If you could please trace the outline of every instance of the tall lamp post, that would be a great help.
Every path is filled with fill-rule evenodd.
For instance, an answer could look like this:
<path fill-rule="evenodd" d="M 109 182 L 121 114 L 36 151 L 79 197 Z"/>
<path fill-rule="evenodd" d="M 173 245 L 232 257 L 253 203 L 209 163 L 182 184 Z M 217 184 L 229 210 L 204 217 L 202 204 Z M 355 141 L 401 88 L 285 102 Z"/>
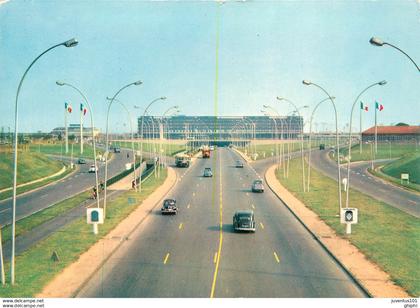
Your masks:
<path fill-rule="evenodd" d="M 103 204 L 104 218 L 106 218 L 107 194 L 107 189 L 108 171 L 108 167 L 109 145 L 109 136 L 108 132 L 109 128 L 109 119 L 110 109 L 114 101 L 119 94 L 125 89 L 133 85 L 138 86 L 142 84 L 142 81 L 139 80 L 128 84 L 119 89 L 114 95 L 111 99 L 108 105 L 107 111 L 106 124 L 106 134 L 105 155 L 105 169 L 104 190 L 104 200 Z"/>
<path fill-rule="evenodd" d="M 386 45 L 390 46 L 399 51 L 407 57 L 415 66 L 420 73 L 420 68 L 412 58 L 405 52 L 396 46 L 392 44 L 382 41 L 381 39 L 376 37 L 372 37 L 369 41 L 372 45 L 380 47 Z"/>
<path fill-rule="evenodd" d="M 337 112 L 334 100 L 332 96 L 322 87 L 319 85 L 308 80 L 304 80 L 301 82 L 305 85 L 312 85 L 318 88 L 327 95 L 333 106 L 335 115 L 336 136 L 336 140 L 337 162 L 337 174 L 338 178 L 337 181 L 337 185 L 339 204 L 339 208 L 338 215 L 340 215 L 340 213 L 342 206 L 341 185 L 341 181 L 340 160 L 340 149 L 339 145 L 338 126 L 338 121 Z"/>
<path fill-rule="evenodd" d="M 276 156 L 278 168 L 280 168 L 281 162 L 282 160 L 280 148 L 277 141 L 276 143 L 275 141 L 275 146 Z M 279 131 L 276 119 L 272 118 L 271 119 L 273 120 L 275 127 L 275 136 L 276 142 L 279 138 Z M 264 108 L 272 110 L 277 116 L 280 120 L 280 115 L 276 109 L 271 106 L 267 105 L 263 105 Z M 283 171 L 284 169 L 284 164 L 283 166 Z M 261 112 L 265 113 L 264 111 Z"/>
<path fill-rule="evenodd" d="M 148 104 L 143 113 L 141 123 L 141 135 L 140 154 L 140 165 L 141 167 L 143 156 L 143 143 L 144 139 L 143 132 L 144 121 L 144 117 L 150 107 L 156 102 L 160 100 L 166 100 L 166 97 L 160 97 L 153 100 Z M 141 178 L 142 169 L 140 167 L 140 172 L 139 191 L 141 192 L 142 187 L 142 183 Z"/>
<path fill-rule="evenodd" d="M 133 130 L 132 117 L 130 112 L 126 106 L 127 105 L 123 104 L 120 100 L 114 98 L 114 101 L 120 104 L 126 112 L 127 113 L 128 121 L 130 126 L 131 138 L 131 142 L 133 161 L 133 179 L 135 185 L 136 182 L 136 174 L 135 169 L 136 171 L 135 163 L 136 165 L 136 160 L 134 146 L 134 134 Z M 108 99 L 106 100 L 111 101 L 112 98 L 108 97 L 106 98 Z M 137 188 L 134 184 L 135 191 L 137 191 Z"/>
<path fill-rule="evenodd" d="M 304 130 L 303 119 L 297 107 L 293 102 L 286 98 L 282 97 L 277 97 L 278 102 L 279 101 L 283 101 L 287 102 L 292 105 L 299 117 L 300 118 L 302 118 L 302 126 L 301 141 L 301 154 L 302 174 L 302 178 L 303 192 L 306 192 L 305 183 L 304 161 L 304 149 L 303 140 Z M 308 108 L 308 106 L 306 105 L 301 108 Z"/>
<path fill-rule="evenodd" d="M 310 119 L 310 126 L 309 135 L 308 154 L 308 166 L 307 185 L 307 189 L 308 193 L 310 189 L 310 182 L 311 164 L 311 147 L 312 129 L 312 122 L 315 112 L 320 105 L 324 102 L 330 99 L 331 98 L 325 98 L 316 105 L 313 110 Z M 333 99 L 335 99 L 335 97 L 330 97 Z"/>
<path fill-rule="evenodd" d="M 13 177 L 12 218 L 12 240 L 11 263 L 10 268 L 11 280 L 11 284 L 14 285 L 15 281 L 15 232 L 16 210 L 16 199 L 17 177 L 18 150 L 18 101 L 21 88 L 24 80 L 27 74 L 32 67 L 43 55 L 56 48 L 60 46 L 63 46 L 68 48 L 77 46 L 78 42 L 76 39 L 72 38 L 72 39 L 66 41 L 55 45 L 49 48 L 36 57 L 27 68 L 24 73 L 22 77 L 18 86 L 15 101 L 15 114 L 14 118 L 15 122 L 14 129 L 14 160 Z"/>
<path fill-rule="evenodd" d="M 373 83 L 361 91 L 353 103 L 351 110 L 349 126 L 349 131 L 348 152 L 347 173 L 347 178 L 346 199 L 346 208 L 350 207 L 349 206 L 349 200 L 350 180 L 350 168 L 351 156 L 352 136 L 352 120 L 354 108 L 356 104 L 361 96 L 363 94 L 369 89 L 375 86 L 379 85 L 381 86 L 386 84 L 387 83 L 385 80 L 381 80 L 383 81 Z"/>

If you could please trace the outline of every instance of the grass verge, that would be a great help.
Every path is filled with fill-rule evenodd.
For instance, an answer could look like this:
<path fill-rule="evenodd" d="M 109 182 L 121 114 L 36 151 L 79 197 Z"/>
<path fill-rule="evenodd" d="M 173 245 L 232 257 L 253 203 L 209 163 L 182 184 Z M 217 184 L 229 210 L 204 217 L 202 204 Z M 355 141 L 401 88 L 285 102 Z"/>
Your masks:
<path fill-rule="evenodd" d="M 352 234 L 349 236 L 345 234 L 345 226 L 341 224 L 336 216 L 338 209 L 338 205 L 336 189 L 337 185 L 335 181 L 314 170 L 311 171 L 311 189 L 309 193 L 302 193 L 300 161 L 295 159 L 291 163 L 290 167 L 292 171 L 288 179 L 284 179 L 281 174 L 277 172 L 277 177 L 281 183 L 309 208 L 313 211 L 342 237 L 346 238 L 369 258 L 389 274 L 394 282 L 402 287 L 412 295 L 418 297 L 420 293 L 420 267 L 418 266 L 420 253 L 420 220 L 386 204 L 354 190 L 350 190 L 350 205 L 359 209 L 359 223 L 352 226 Z"/>
<path fill-rule="evenodd" d="M 120 195 L 107 206 L 107 222 L 99 227 L 99 233 L 96 237 L 92 232 L 92 226 L 86 224 L 85 216 L 76 220 L 52 235 L 21 255 L 16 258 L 16 283 L 14 287 L 9 284 L 0 287 L 0 297 L 32 297 L 41 291 L 45 285 L 66 267 L 78 259 L 78 257 L 92 245 L 111 231 L 120 222 L 139 206 L 141 206 L 141 202 L 163 183 L 167 176 L 167 172 L 165 168 L 160 179 L 155 179 L 153 176 L 148 178 L 143 184 L 141 193 L 137 193 L 133 191 L 129 191 Z M 55 250 L 60 258 L 60 262 L 55 262 L 51 260 L 51 255 Z M 9 269 L 9 263 L 5 265 L 7 274 Z"/>
<path fill-rule="evenodd" d="M 163 150 L 162 154 L 168 156 L 173 156 L 178 153 L 186 150 L 186 146 L 182 144 L 181 144 L 162 143 L 161 148 Z M 144 142 L 143 145 L 143 151 L 145 152 L 154 153 L 159 152 L 159 144 L 157 143 L 148 143 Z M 131 142 L 114 142 L 113 145 L 119 146 L 123 148 L 131 149 Z M 135 142 L 134 145 L 134 149 L 136 150 L 140 150 L 140 146 L 141 142 Z"/>

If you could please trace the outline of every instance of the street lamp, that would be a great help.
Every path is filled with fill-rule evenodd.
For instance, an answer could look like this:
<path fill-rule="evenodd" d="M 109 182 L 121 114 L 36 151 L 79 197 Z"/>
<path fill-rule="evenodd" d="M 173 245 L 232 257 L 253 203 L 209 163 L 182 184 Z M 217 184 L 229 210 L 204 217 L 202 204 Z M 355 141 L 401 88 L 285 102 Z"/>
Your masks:
<path fill-rule="evenodd" d="M 78 42 L 75 38 L 66 41 L 55 45 L 49 48 L 36 57 L 27 68 L 24 73 L 22 77 L 18 86 L 15 101 L 15 115 L 14 119 L 15 123 L 14 132 L 14 162 L 13 177 L 12 218 L 12 240 L 11 263 L 10 267 L 11 279 L 11 284 L 14 285 L 15 281 L 15 232 L 16 210 L 17 169 L 18 157 L 18 101 L 21 88 L 24 80 L 27 74 L 33 65 L 45 54 L 59 46 L 64 46 L 69 48 L 77 46 Z"/>
<path fill-rule="evenodd" d="M 106 124 L 106 135 L 105 156 L 105 169 L 104 190 L 104 200 L 103 204 L 104 218 L 106 218 L 107 193 L 108 168 L 109 143 L 109 136 L 108 132 L 109 128 L 109 119 L 110 109 L 114 101 L 119 94 L 125 89 L 133 85 L 137 86 L 142 84 L 142 81 L 138 80 L 138 81 L 133 82 L 126 85 L 119 89 L 114 95 L 111 99 L 108 105 L 107 111 Z"/>
<path fill-rule="evenodd" d="M 339 146 L 338 125 L 338 121 L 337 112 L 334 100 L 332 96 L 322 87 L 319 85 L 308 80 L 304 80 L 301 82 L 305 85 L 312 85 L 318 88 L 327 95 L 333 106 L 335 115 L 336 136 L 336 140 L 337 162 L 337 174 L 338 178 L 337 182 L 339 204 L 339 208 L 338 215 L 340 215 L 341 210 L 342 206 L 341 187 L 341 181 L 340 160 L 340 150 Z"/>
<path fill-rule="evenodd" d="M 114 101 L 118 103 L 124 108 L 127 113 L 129 124 L 130 126 L 132 146 L 133 166 L 133 173 L 134 187 L 137 192 L 136 184 L 135 186 L 136 180 L 136 171 L 135 173 L 136 167 L 135 168 L 136 161 L 134 147 L 134 135 L 133 130 L 132 117 L 130 112 L 126 106 L 125 104 L 124 104 L 119 100 L 115 98 L 114 97 Z M 113 99 L 109 97 L 105 98 L 109 101 L 110 101 Z"/>
<path fill-rule="evenodd" d="M 302 118 L 302 126 L 301 141 L 301 154 L 302 174 L 302 178 L 303 192 L 305 192 L 306 191 L 305 186 L 305 182 L 304 163 L 304 155 L 303 150 L 304 152 L 303 145 L 303 137 L 304 133 L 303 128 L 304 130 L 303 123 L 303 119 L 300 114 L 299 110 L 295 104 L 291 101 L 289 99 L 277 96 L 277 100 L 280 101 L 285 101 L 292 105 L 295 110 L 300 118 Z M 304 108 L 308 108 L 308 106 L 306 105 L 300 108 L 300 109 Z"/>
<path fill-rule="evenodd" d="M 277 161 L 278 168 L 280 167 L 282 159 L 280 150 L 277 142 L 275 142 L 275 146 Z M 274 118 L 270 118 L 274 121 L 275 129 L 275 138 L 273 139 L 279 139 L 279 132 L 277 122 Z M 271 106 L 267 105 L 263 105 L 264 108 L 272 110 L 277 116 L 280 120 L 280 115 L 276 109 Z M 283 163 L 283 174 L 285 171 L 285 167 Z M 280 121 L 281 123 L 281 120 Z M 284 160 L 283 161 L 284 163 Z"/>
<path fill-rule="evenodd" d="M 406 53 L 402 50 L 396 46 L 389 43 L 383 41 L 379 38 L 375 37 L 372 37 L 369 41 L 373 46 L 377 46 L 380 47 L 386 45 L 390 46 L 404 54 L 415 66 L 420 73 L 420 68 L 412 58 Z"/>
<path fill-rule="evenodd" d="M 168 98 L 164 97 L 160 97 L 151 101 L 147 106 L 144 111 L 142 116 L 141 129 L 141 135 L 140 154 L 140 166 L 141 166 L 142 165 L 143 153 L 143 144 L 144 140 L 143 131 L 144 121 L 144 117 L 151 105 L 160 100 L 165 100 Z M 142 183 L 141 178 L 142 168 L 140 167 L 140 174 L 139 189 L 140 193 L 142 188 Z"/>
<path fill-rule="evenodd" d="M 331 98 L 325 98 L 316 105 L 313 110 L 310 119 L 310 125 L 309 136 L 308 155 L 308 169 L 307 188 L 308 193 L 310 189 L 310 181 L 311 163 L 311 147 L 312 129 L 312 122 L 315 112 L 320 105 L 324 102 L 330 99 Z M 333 99 L 335 99 L 335 97 L 330 97 Z"/>
<path fill-rule="evenodd" d="M 351 155 L 352 135 L 352 119 L 354 108 L 359 99 L 363 93 L 364 93 L 369 89 L 375 86 L 379 85 L 381 86 L 386 84 L 387 83 L 385 80 L 381 80 L 383 81 L 373 83 L 360 92 L 353 103 L 351 110 L 349 126 L 349 138 L 348 145 L 349 143 L 348 152 L 347 175 L 347 179 L 346 198 L 346 208 L 350 207 L 349 206 L 349 199 L 350 179 L 350 167 Z M 375 144 L 376 146 L 376 141 Z"/>

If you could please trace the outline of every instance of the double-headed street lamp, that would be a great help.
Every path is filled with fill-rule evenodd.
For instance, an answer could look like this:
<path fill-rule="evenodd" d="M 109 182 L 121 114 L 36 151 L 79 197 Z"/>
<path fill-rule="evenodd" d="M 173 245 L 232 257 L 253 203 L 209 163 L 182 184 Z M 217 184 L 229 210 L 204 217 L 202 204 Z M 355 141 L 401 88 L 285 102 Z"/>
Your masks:
<path fill-rule="evenodd" d="M 350 180 L 350 169 L 351 155 L 352 135 L 352 119 L 354 108 L 359 99 L 363 93 L 364 93 L 369 89 L 375 86 L 379 85 L 381 86 L 386 84 L 387 83 L 385 80 L 381 80 L 383 81 L 373 83 L 360 92 L 353 103 L 351 110 L 349 126 L 349 134 L 348 149 L 348 153 L 347 174 L 347 178 L 346 199 L 346 208 L 350 207 L 349 206 L 349 200 Z"/>
<path fill-rule="evenodd" d="M 405 52 L 396 46 L 392 44 L 382 41 L 381 39 L 376 37 L 372 37 L 369 41 L 372 45 L 380 47 L 386 45 L 390 46 L 399 51 L 407 57 L 415 66 L 420 73 L 420 68 L 412 58 Z"/>
<path fill-rule="evenodd" d="M 340 160 L 340 149 L 339 145 L 338 126 L 338 119 L 337 112 L 334 100 L 332 96 L 322 87 L 319 85 L 308 80 L 304 80 L 301 82 L 305 85 L 312 85 L 318 88 L 327 95 L 333 106 L 335 115 L 336 136 L 336 140 L 337 162 L 337 174 L 338 178 L 337 180 L 338 184 L 337 191 L 338 189 L 339 208 L 338 215 L 340 215 L 340 212 L 342 207 L 341 186 L 341 181 Z"/>
<path fill-rule="evenodd" d="M 133 181 L 135 190 L 137 191 L 136 185 L 136 174 L 135 169 L 136 171 L 135 163 L 136 165 L 136 159 L 134 147 L 134 134 L 133 130 L 132 117 L 130 112 L 126 106 L 126 105 L 121 102 L 121 101 L 115 98 L 114 97 L 114 101 L 120 104 L 126 112 L 128 117 L 128 121 L 130 126 L 131 139 L 131 143 L 133 160 Z M 110 101 L 113 99 L 107 96 L 107 100 Z"/>
<path fill-rule="evenodd" d="M 119 94 L 125 89 L 133 85 L 138 86 L 142 84 L 142 81 L 138 80 L 138 81 L 133 82 L 126 85 L 119 89 L 114 95 L 111 99 L 108 105 L 106 121 L 106 135 L 105 156 L 105 169 L 104 190 L 104 202 L 103 204 L 104 218 L 106 218 L 107 194 L 107 187 L 108 171 L 108 167 L 109 145 L 109 136 L 108 132 L 109 126 L 109 119 L 110 109 L 114 101 Z"/>
<path fill-rule="evenodd" d="M 281 151 L 277 141 L 278 141 L 279 137 L 279 131 L 276 119 L 272 118 L 271 119 L 273 120 L 275 129 L 275 146 L 276 156 L 278 168 L 280 167 L 282 159 L 281 155 Z M 263 105 L 263 106 L 265 109 L 269 109 L 275 113 L 280 121 L 281 123 L 281 118 L 279 113 L 276 109 L 271 106 L 267 105 Z M 284 163 L 283 166 L 283 172 L 285 172 L 284 169 Z M 266 112 L 264 111 L 260 111 L 264 113 Z M 284 132 L 280 133 L 283 134 L 283 133 Z"/>
<path fill-rule="evenodd" d="M 16 95 L 15 104 L 15 108 L 14 147 L 14 158 L 13 181 L 13 186 L 12 209 L 12 240 L 11 263 L 10 267 L 11 279 L 11 284 L 14 285 L 15 281 L 15 230 L 16 212 L 17 174 L 18 152 L 18 101 L 21 88 L 24 80 L 27 74 L 33 65 L 45 54 L 59 46 L 63 46 L 68 48 L 78 46 L 78 41 L 74 38 L 66 41 L 55 45 L 49 48 L 36 57 L 27 68 L 24 73 L 22 77 L 18 86 Z"/>

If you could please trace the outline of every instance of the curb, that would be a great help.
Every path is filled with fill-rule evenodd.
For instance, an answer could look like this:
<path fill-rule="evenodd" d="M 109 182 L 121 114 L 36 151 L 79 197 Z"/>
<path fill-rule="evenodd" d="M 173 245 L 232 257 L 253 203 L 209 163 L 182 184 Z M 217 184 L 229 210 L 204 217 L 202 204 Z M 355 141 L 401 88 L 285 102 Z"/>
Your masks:
<path fill-rule="evenodd" d="M 272 167 L 268 168 L 264 175 L 265 181 L 270 189 L 275 195 L 280 200 L 281 200 L 286 207 L 290 212 L 299 222 L 311 235 L 320 245 L 327 253 L 344 271 L 357 286 L 367 297 L 372 298 L 374 297 L 372 295 L 361 283 L 347 268 L 325 245 L 320 239 L 300 218 L 289 206 L 283 199 L 272 187 L 267 179 L 267 173 L 274 165 Z"/>

